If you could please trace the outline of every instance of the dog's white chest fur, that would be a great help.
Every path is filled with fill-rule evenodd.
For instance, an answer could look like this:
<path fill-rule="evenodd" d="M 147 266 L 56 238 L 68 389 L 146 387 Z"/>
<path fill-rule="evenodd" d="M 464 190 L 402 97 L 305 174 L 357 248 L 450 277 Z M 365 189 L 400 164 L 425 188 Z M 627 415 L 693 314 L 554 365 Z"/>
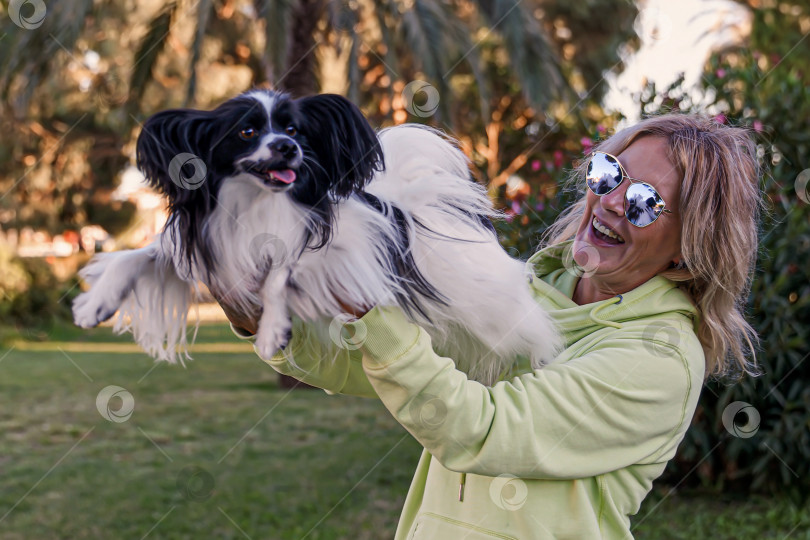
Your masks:
<path fill-rule="evenodd" d="M 218 204 L 206 225 L 211 239 L 210 243 L 217 270 L 211 275 L 214 282 L 207 284 L 216 288 L 233 306 L 247 308 L 261 305 L 259 291 L 264 282 L 270 274 L 286 271 L 293 265 L 306 236 L 308 217 L 306 210 L 292 203 L 285 193 L 277 193 L 264 189 L 249 175 L 230 179 L 222 187 L 218 196 Z"/>

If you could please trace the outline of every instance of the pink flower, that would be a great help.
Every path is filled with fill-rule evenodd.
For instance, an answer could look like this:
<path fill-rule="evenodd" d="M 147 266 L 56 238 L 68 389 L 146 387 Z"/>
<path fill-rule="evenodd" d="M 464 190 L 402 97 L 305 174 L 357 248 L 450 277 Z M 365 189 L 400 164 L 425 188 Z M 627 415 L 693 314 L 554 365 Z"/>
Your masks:
<path fill-rule="evenodd" d="M 753 125 L 754 130 L 759 133 L 763 131 L 763 125 L 761 121 L 759 120 L 754 120 Z"/>
<path fill-rule="evenodd" d="M 534 207 L 537 212 L 539 212 L 543 211 L 545 207 L 543 202 L 538 202 Z"/>
<path fill-rule="evenodd" d="M 536 171 L 535 172 L 539 170 L 541 165 L 539 160 L 533 160 L 531 163 L 531 167 L 532 171 Z"/>
<path fill-rule="evenodd" d="M 562 151 L 560 150 L 555 150 L 553 154 L 554 165 L 556 169 L 562 167 L 563 163 L 564 156 Z"/>
<path fill-rule="evenodd" d="M 582 137 L 584 138 L 581 138 L 580 143 L 583 147 L 583 149 L 586 153 L 590 152 L 590 151 L 593 146 L 593 142 L 590 138 L 586 137 Z"/>
<path fill-rule="evenodd" d="M 724 124 L 726 123 L 726 117 L 724 114 L 720 113 L 714 117 L 714 119 L 717 123 Z"/>
<path fill-rule="evenodd" d="M 598 124 L 596 129 L 599 134 L 602 135 L 606 132 L 606 128 L 603 125 L 599 124 Z"/>
<path fill-rule="evenodd" d="M 723 78 L 726 76 L 726 72 L 725 69 L 721 68 L 716 71 L 716 76 L 719 78 Z"/>
<path fill-rule="evenodd" d="M 513 200 L 515 201 L 512 201 L 511 209 L 514 213 L 515 214 L 520 214 L 522 210 L 521 205 L 517 200 Z"/>

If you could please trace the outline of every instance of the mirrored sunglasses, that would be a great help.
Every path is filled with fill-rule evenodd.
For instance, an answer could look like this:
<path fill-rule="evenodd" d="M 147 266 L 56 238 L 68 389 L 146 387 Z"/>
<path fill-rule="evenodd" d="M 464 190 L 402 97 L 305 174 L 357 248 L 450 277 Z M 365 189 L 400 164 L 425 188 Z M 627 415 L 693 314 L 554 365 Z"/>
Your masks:
<path fill-rule="evenodd" d="M 645 227 L 653 223 L 663 212 L 672 213 L 671 210 L 665 208 L 666 204 L 656 190 L 649 184 L 629 177 L 623 167 L 615 156 L 601 151 L 592 152 L 586 173 L 586 182 L 591 192 L 600 197 L 614 191 L 626 177 L 632 183 L 626 191 L 624 200 L 625 216 L 631 224 L 637 227 Z"/>

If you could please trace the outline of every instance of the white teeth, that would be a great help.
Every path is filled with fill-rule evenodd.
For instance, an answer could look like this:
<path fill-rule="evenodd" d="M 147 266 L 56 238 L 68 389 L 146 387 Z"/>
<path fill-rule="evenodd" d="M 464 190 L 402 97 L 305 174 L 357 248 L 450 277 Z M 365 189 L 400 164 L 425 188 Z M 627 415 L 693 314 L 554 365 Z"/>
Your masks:
<path fill-rule="evenodd" d="M 624 243 L 624 239 L 619 235 L 604 225 L 600 222 L 594 217 L 592 223 L 595 229 L 607 236 L 613 238 L 617 240 L 621 243 Z"/>

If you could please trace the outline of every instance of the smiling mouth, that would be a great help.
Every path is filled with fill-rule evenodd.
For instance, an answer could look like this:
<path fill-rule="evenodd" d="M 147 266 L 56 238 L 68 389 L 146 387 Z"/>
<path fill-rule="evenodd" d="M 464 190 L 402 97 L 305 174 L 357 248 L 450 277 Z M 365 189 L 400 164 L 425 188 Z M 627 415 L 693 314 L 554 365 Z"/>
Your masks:
<path fill-rule="evenodd" d="M 250 168 L 248 171 L 262 181 L 266 185 L 277 187 L 283 187 L 291 185 L 296 180 L 297 176 L 296 172 L 290 168 L 282 169 L 264 168 L 258 165 L 257 165 Z"/>
<path fill-rule="evenodd" d="M 592 225 L 593 231 L 597 238 L 605 242 L 615 244 L 623 244 L 626 242 L 621 235 L 619 235 L 603 224 L 595 217 L 592 218 Z"/>

